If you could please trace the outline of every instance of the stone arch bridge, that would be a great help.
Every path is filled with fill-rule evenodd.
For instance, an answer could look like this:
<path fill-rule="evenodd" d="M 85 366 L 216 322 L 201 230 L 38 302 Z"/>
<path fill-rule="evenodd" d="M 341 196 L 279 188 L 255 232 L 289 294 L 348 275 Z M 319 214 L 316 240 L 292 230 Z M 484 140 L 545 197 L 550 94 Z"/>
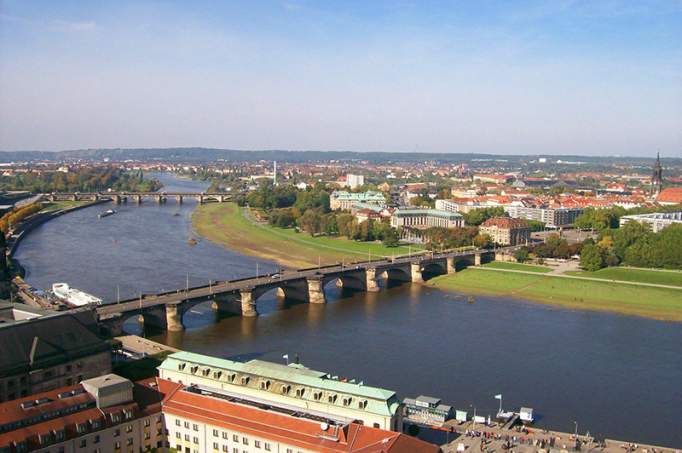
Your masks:
<path fill-rule="evenodd" d="M 182 316 L 196 305 L 212 300 L 214 309 L 249 316 L 257 316 L 258 299 L 273 290 L 286 299 L 316 304 L 326 303 L 325 285 L 335 280 L 339 286 L 359 291 L 380 291 L 382 283 L 407 282 L 419 283 L 434 275 L 452 273 L 466 266 L 477 265 L 495 259 L 496 252 L 485 250 L 471 250 L 462 252 L 450 252 L 398 257 L 358 263 L 332 265 L 212 283 L 208 285 L 152 295 L 144 295 L 138 298 L 98 306 L 96 310 L 102 329 L 113 336 L 122 333 L 124 321 L 134 316 L 140 317 L 146 325 L 174 331 L 184 330 Z"/>

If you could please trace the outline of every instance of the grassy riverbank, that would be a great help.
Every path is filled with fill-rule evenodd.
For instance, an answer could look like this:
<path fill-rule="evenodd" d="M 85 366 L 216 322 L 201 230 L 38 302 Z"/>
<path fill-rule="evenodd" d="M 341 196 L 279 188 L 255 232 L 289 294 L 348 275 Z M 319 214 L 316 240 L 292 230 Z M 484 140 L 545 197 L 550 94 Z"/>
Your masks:
<path fill-rule="evenodd" d="M 482 265 L 485 267 L 500 269 L 515 270 L 527 272 L 542 273 L 547 273 L 552 271 L 552 269 L 548 267 L 543 266 L 533 265 L 518 263 L 497 261 L 495 261 Z"/>
<path fill-rule="evenodd" d="M 482 294 L 514 297 L 567 308 L 606 311 L 672 321 L 682 322 L 682 290 L 627 285 L 610 282 L 602 282 L 563 278 L 540 274 L 536 275 L 522 273 L 475 269 L 467 269 L 455 274 L 438 277 L 429 281 L 428 285 L 445 290 L 456 291 L 471 294 Z"/>
<path fill-rule="evenodd" d="M 605 280 L 617 280 L 664 285 L 678 286 L 682 287 L 682 271 L 654 270 L 650 270 L 637 268 L 615 267 L 610 267 L 601 269 L 595 272 L 580 271 L 566 272 L 567 275 L 604 279 Z"/>
<path fill-rule="evenodd" d="M 243 209 L 233 203 L 213 203 L 199 206 L 192 215 L 192 224 L 195 231 L 201 236 L 241 253 L 274 261 L 289 267 L 306 267 L 318 265 L 318 259 L 323 265 L 347 261 L 357 261 L 373 257 L 408 254 L 408 247 L 386 247 L 380 243 L 371 243 L 354 241 L 342 238 L 312 237 L 305 233 L 297 233 L 291 229 L 282 229 L 255 222 L 244 216 Z"/>

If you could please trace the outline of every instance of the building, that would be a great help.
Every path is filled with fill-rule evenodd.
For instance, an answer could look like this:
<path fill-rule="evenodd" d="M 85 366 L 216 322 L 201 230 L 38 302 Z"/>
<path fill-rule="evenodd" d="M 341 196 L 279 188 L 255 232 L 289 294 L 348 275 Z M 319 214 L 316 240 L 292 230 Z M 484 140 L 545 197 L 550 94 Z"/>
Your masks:
<path fill-rule="evenodd" d="M 520 218 L 542 222 L 548 227 L 553 228 L 565 227 L 574 224 L 578 216 L 582 214 L 583 208 L 547 208 L 518 206 L 512 205 L 503 207 L 511 218 Z"/>
<path fill-rule="evenodd" d="M 662 190 L 656 197 L 656 202 L 662 205 L 673 205 L 682 204 L 682 187 L 671 187 Z"/>
<path fill-rule="evenodd" d="M 515 245 L 528 244 L 530 240 L 530 229 L 527 222 L 523 219 L 503 217 L 488 218 L 479 228 L 480 234 L 487 234 L 495 244 L 502 245 Z"/>
<path fill-rule="evenodd" d="M 384 206 L 386 202 L 385 196 L 379 192 L 370 191 L 358 193 L 354 193 L 343 191 L 333 191 L 330 197 L 330 206 L 331 210 L 351 210 L 354 204 L 363 203 Z"/>
<path fill-rule="evenodd" d="M 650 226 L 652 231 L 656 233 L 662 230 L 668 226 L 675 223 L 682 224 L 682 211 L 677 212 L 663 213 L 656 213 L 633 215 L 628 215 L 620 217 L 620 227 L 630 222 L 637 222 L 641 224 L 646 224 Z"/>
<path fill-rule="evenodd" d="M 109 374 L 87 380 L 78 385 L 68 386 L 6 402 L 0 404 L 0 453 L 16 453 L 32 451 L 66 453 L 138 452 L 167 446 L 161 407 L 162 395 L 158 390 L 155 378 L 134 383 L 116 375 Z"/>
<path fill-rule="evenodd" d="M 302 411 L 324 414 L 329 416 L 361 421 L 364 425 L 381 429 L 399 431 L 401 427 L 400 402 L 393 391 L 352 382 L 347 382 L 323 372 L 309 369 L 298 364 L 285 365 L 257 360 L 252 360 L 244 363 L 186 352 L 171 354 L 159 367 L 159 377 L 170 381 L 187 385 L 199 385 L 226 392 L 241 397 L 284 406 Z"/>
<path fill-rule="evenodd" d="M 76 384 L 83 380 L 111 372 L 110 345 L 98 336 L 98 325 L 93 311 L 89 309 L 81 309 L 35 316 L 21 314 L 16 318 L 17 314 L 26 310 L 15 311 L 13 307 L 12 321 L 6 317 L 0 327 L 0 401 L 9 400 L 62 387 Z"/>
<path fill-rule="evenodd" d="M 400 433 L 371 427 L 350 419 L 321 412 L 303 411 L 299 408 L 246 396 L 221 389 L 199 385 L 188 386 L 159 378 L 159 387 L 166 396 L 163 402 L 163 412 L 167 427 L 170 446 L 183 453 L 253 453 L 258 452 L 297 453 L 309 452 L 424 453 L 440 453 L 439 447 Z"/>
<path fill-rule="evenodd" d="M 354 216 L 357 220 L 358 223 L 362 223 L 369 220 L 380 221 L 382 217 L 381 212 L 368 208 L 362 208 L 354 212 Z"/>
<path fill-rule="evenodd" d="M 415 399 L 405 398 L 403 402 L 405 409 L 407 419 L 420 423 L 430 425 L 441 425 L 446 421 L 453 417 L 453 410 L 451 406 L 442 404 L 440 399 L 421 395 Z"/>
<path fill-rule="evenodd" d="M 347 174 L 346 179 L 346 184 L 351 190 L 363 185 L 364 185 L 364 175 Z"/>
<path fill-rule="evenodd" d="M 454 228 L 464 226 L 463 216 L 455 212 L 450 212 L 434 209 L 398 209 L 393 212 L 391 219 L 391 226 L 398 228 L 405 227 L 423 229 L 433 227 Z"/>

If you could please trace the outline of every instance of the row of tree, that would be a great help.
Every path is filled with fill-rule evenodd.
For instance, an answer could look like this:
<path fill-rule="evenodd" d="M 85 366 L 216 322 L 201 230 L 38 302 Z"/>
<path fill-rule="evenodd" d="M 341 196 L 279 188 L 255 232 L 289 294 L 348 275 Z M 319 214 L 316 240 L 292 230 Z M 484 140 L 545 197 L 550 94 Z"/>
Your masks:
<path fill-rule="evenodd" d="M 22 173 L 10 176 L 0 176 L 0 190 L 10 191 L 15 190 L 24 190 L 36 193 L 63 192 L 91 192 L 104 191 L 108 189 L 130 191 L 154 191 L 160 188 L 161 184 L 158 180 L 145 178 L 142 171 L 129 172 L 111 167 L 89 167 L 67 172 L 55 171 L 32 172 Z"/>
<path fill-rule="evenodd" d="M 607 266 L 625 265 L 639 267 L 660 267 L 674 269 L 682 269 L 682 224 L 673 224 L 654 234 L 647 225 L 634 222 L 629 222 L 621 228 L 603 230 L 596 242 L 589 239 L 585 241 L 581 256 L 581 267 L 589 271 L 594 271 Z"/>
<path fill-rule="evenodd" d="M 18 209 L 13 210 L 7 213 L 0 218 L 0 231 L 5 233 L 11 228 L 15 227 L 19 223 L 25 219 L 38 212 L 42 209 L 42 205 L 39 203 L 33 203 Z"/>
<path fill-rule="evenodd" d="M 598 208 L 589 207 L 585 209 L 581 215 L 577 217 L 575 224 L 576 227 L 583 230 L 591 230 L 599 232 L 609 229 L 613 229 L 618 228 L 621 217 L 627 215 L 642 214 L 656 212 L 673 212 L 682 211 L 682 205 L 674 205 L 670 206 L 640 207 L 628 209 L 618 206 L 614 206 L 610 208 Z"/>

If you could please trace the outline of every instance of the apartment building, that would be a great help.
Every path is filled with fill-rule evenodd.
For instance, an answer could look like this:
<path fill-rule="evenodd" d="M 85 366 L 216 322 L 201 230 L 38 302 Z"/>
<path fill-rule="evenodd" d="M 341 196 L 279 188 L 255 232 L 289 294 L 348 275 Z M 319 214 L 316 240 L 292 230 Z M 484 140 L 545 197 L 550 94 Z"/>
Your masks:
<path fill-rule="evenodd" d="M 511 218 L 521 218 L 529 220 L 533 220 L 543 222 L 547 227 L 556 228 L 569 226 L 574 224 L 577 217 L 583 213 L 583 209 L 579 208 L 543 208 L 535 207 L 515 206 L 504 206 L 505 211 Z"/>
<path fill-rule="evenodd" d="M 480 234 L 487 234 L 495 244 L 502 245 L 517 245 L 528 244 L 530 240 L 530 229 L 526 221 L 522 219 L 501 217 L 487 219 L 479 228 Z"/>
<path fill-rule="evenodd" d="M 620 217 L 620 227 L 630 222 L 636 222 L 647 225 L 651 228 L 652 232 L 656 233 L 675 223 L 682 224 L 682 211 L 677 212 L 661 213 L 654 213 L 634 215 L 628 215 Z"/>
<path fill-rule="evenodd" d="M 167 357 L 158 369 L 160 378 L 189 386 L 198 385 L 231 393 L 240 397 L 314 413 L 318 413 L 350 420 L 358 420 L 367 426 L 388 430 L 400 431 L 402 424 L 399 399 L 393 391 L 335 378 L 328 373 L 309 369 L 299 364 L 284 365 L 258 360 L 239 362 L 186 352 L 178 352 Z"/>
<path fill-rule="evenodd" d="M 167 446 L 161 406 L 162 397 L 154 378 L 134 383 L 117 375 L 108 374 L 74 385 L 40 393 L 0 404 L 0 453 L 40 452 L 45 453 L 134 453 Z"/>

